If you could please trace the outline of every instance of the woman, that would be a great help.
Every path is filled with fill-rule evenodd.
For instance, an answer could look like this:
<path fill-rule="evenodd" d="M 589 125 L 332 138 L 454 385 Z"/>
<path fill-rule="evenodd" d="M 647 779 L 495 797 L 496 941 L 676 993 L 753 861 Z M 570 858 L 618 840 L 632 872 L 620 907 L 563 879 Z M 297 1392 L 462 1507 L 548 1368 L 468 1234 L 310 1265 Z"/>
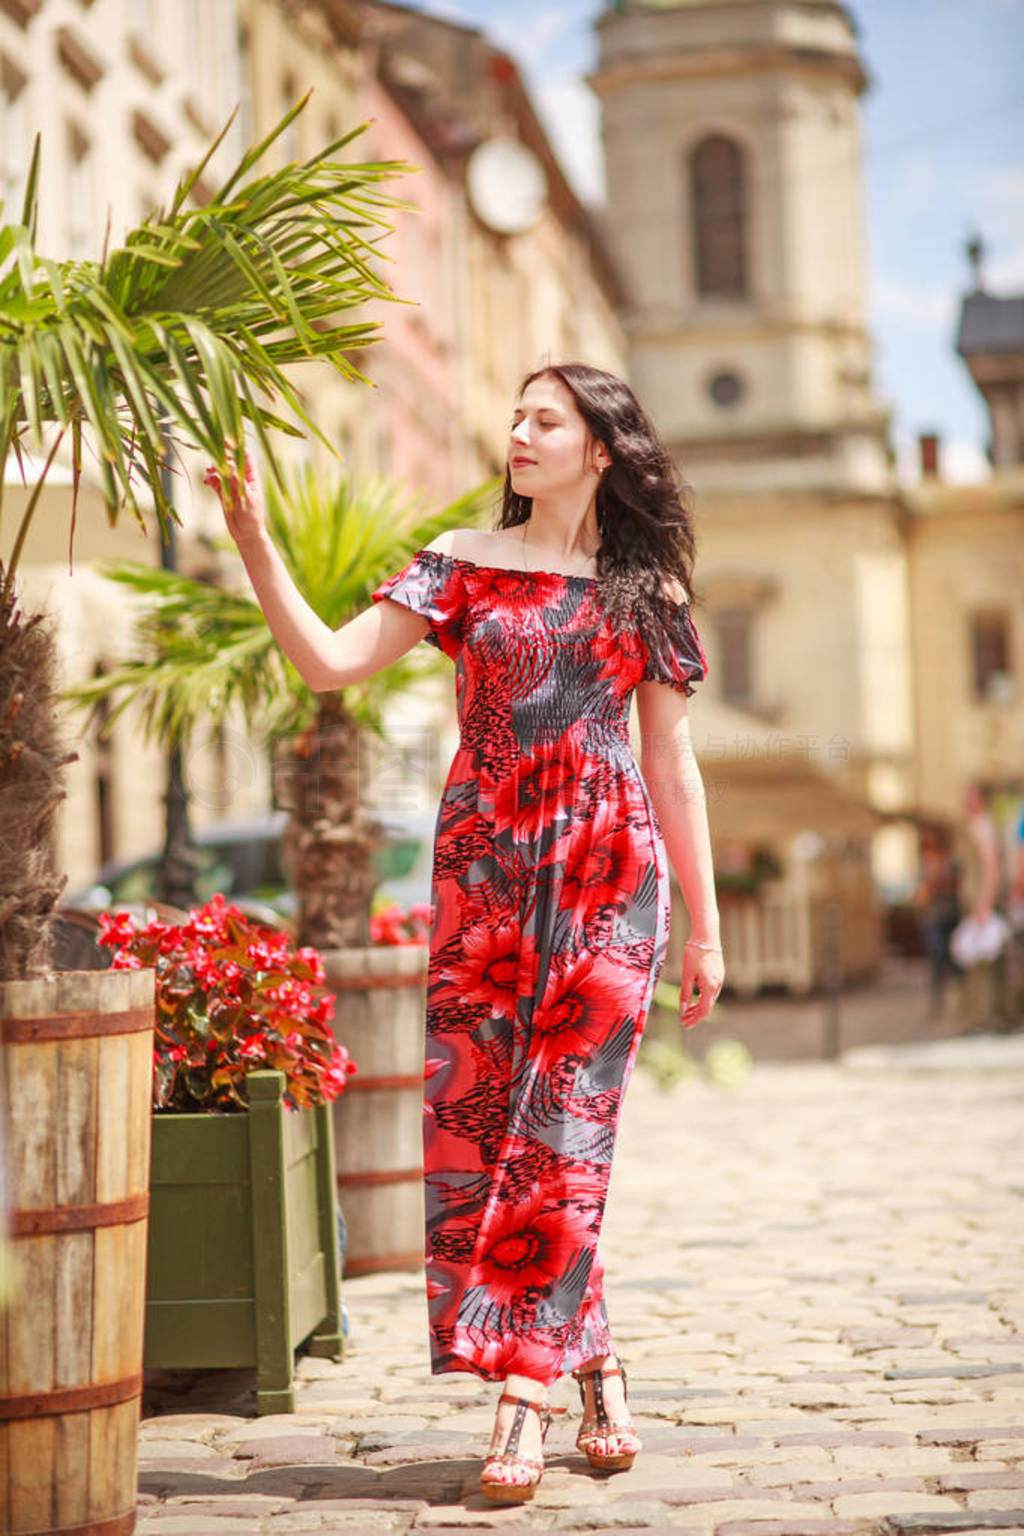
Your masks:
<path fill-rule="evenodd" d="M 952 853 L 947 834 L 940 827 L 925 827 L 922 832 L 920 847 L 920 875 L 912 900 L 916 908 L 925 951 L 929 962 L 930 990 L 930 1018 L 938 1020 L 942 1017 L 946 979 L 957 976 L 958 969 L 950 951 L 950 939 L 960 920 L 961 914 L 959 895 L 959 865 Z"/>
<path fill-rule="evenodd" d="M 694 533 L 668 456 L 629 387 L 609 373 L 575 364 L 544 368 L 526 378 L 511 420 L 502 511 L 497 529 L 445 531 L 372 593 L 373 606 L 333 633 L 304 604 L 267 535 L 256 486 L 234 482 L 221 491 L 226 518 L 278 643 L 314 690 L 335 689 L 363 681 L 425 639 L 454 659 L 461 739 L 443 791 L 436 828 L 428 984 L 424 1140 L 427 1220 L 426 1270 L 432 1371 L 467 1371 L 504 1384 L 480 1486 L 494 1502 L 530 1499 L 540 1479 L 549 1385 L 572 1370 L 584 1401 L 578 1446 L 602 1472 L 630 1466 L 640 1446 L 627 1409 L 625 1376 L 612 1349 L 597 1249 L 619 1112 L 668 943 L 670 858 L 692 921 L 682 967 L 682 1022 L 689 1028 L 708 1015 L 724 977 L 703 786 L 691 747 L 685 699 L 707 668 L 689 608 Z M 643 751 L 639 767 L 631 751 L 627 719 L 635 690 Z"/>

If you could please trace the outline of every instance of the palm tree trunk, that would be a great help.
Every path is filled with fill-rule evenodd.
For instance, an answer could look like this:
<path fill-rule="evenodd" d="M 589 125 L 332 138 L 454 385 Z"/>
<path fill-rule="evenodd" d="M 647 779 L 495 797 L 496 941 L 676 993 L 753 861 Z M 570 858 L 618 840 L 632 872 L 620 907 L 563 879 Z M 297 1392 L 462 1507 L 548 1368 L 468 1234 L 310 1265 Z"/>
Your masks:
<path fill-rule="evenodd" d="M 47 975 L 51 953 L 53 912 L 67 878 L 56 875 L 53 849 L 55 811 L 65 797 L 62 769 L 78 755 L 64 751 L 58 727 L 55 700 L 56 654 L 53 626 L 41 613 L 25 617 L 15 604 L 12 582 L 5 587 L 0 572 L 0 697 L 0 982 Z"/>
<path fill-rule="evenodd" d="M 279 743 L 275 756 L 275 791 L 277 803 L 290 814 L 285 834 L 285 860 L 297 890 L 299 942 L 324 949 L 366 946 L 370 943 L 369 911 L 376 880 L 372 866 L 376 820 L 362 799 L 362 767 L 365 751 L 357 724 L 337 696 L 325 696 L 315 722 L 305 731 Z"/>

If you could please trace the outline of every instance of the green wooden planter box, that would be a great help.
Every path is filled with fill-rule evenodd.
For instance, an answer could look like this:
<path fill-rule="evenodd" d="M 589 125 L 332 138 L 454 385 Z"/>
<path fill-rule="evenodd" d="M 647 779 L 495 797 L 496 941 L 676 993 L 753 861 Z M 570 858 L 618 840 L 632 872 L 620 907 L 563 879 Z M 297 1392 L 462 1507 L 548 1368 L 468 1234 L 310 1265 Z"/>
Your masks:
<path fill-rule="evenodd" d="M 246 1079 L 250 1105 L 248 1113 L 154 1115 L 153 1122 L 144 1366 L 167 1369 L 256 1367 L 258 1413 L 289 1412 L 294 1410 L 293 1370 L 295 1346 L 309 1338 L 312 1353 L 336 1357 L 342 1355 L 334 1161 L 330 1107 L 290 1113 L 283 1104 L 285 1078 L 279 1071 L 250 1073 Z"/>

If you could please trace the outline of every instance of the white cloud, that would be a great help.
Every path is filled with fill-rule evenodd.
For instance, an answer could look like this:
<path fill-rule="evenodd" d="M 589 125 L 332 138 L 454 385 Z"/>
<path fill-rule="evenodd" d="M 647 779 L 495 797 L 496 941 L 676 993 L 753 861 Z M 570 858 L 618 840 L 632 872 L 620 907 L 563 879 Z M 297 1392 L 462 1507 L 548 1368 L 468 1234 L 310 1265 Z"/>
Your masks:
<path fill-rule="evenodd" d="M 877 317 L 913 322 L 932 329 L 938 325 L 949 325 L 954 323 L 959 304 L 959 295 L 944 286 L 911 285 L 879 275 L 872 283 L 872 307 Z"/>
<path fill-rule="evenodd" d="M 992 167 L 979 178 L 977 195 L 979 225 L 986 248 L 983 270 L 986 286 L 996 292 L 1021 288 L 1024 284 L 1024 169 L 1016 166 Z"/>
<path fill-rule="evenodd" d="M 531 69 L 540 66 L 549 50 L 576 29 L 581 19 L 581 7 L 563 6 L 547 7 L 525 21 L 518 13 L 496 17 L 488 26 L 488 32 L 492 39 L 514 56 L 524 68 Z"/>
<path fill-rule="evenodd" d="M 934 161 L 921 152 L 903 155 L 897 170 L 894 191 L 904 217 L 909 217 L 926 209 L 935 197 L 938 183 L 938 172 Z"/>
<path fill-rule="evenodd" d="M 599 103 L 585 83 L 574 75 L 539 82 L 534 89 L 535 102 L 560 162 L 580 198 L 587 203 L 603 203 L 605 194 L 603 155 L 601 145 Z"/>

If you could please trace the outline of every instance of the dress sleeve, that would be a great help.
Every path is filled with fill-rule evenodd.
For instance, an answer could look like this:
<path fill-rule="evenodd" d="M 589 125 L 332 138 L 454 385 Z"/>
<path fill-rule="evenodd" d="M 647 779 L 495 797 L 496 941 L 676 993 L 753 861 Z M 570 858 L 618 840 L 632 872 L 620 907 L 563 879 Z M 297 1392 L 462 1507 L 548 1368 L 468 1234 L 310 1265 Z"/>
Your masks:
<path fill-rule="evenodd" d="M 416 553 L 406 566 L 386 579 L 370 594 L 374 603 L 390 598 L 428 620 L 430 627 L 423 638 L 430 644 L 454 658 L 461 644 L 461 621 L 464 608 L 464 592 L 457 564 L 439 550 L 423 549 Z"/>
<path fill-rule="evenodd" d="M 702 645 L 687 602 L 676 604 L 665 600 L 661 606 L 662 618 L 643 635 L 646 659 L 641 681 L 663 682 L 687 695 L 694 694 L 693 682 L 703 681 L 707 675 L 707 664 Z"/>

